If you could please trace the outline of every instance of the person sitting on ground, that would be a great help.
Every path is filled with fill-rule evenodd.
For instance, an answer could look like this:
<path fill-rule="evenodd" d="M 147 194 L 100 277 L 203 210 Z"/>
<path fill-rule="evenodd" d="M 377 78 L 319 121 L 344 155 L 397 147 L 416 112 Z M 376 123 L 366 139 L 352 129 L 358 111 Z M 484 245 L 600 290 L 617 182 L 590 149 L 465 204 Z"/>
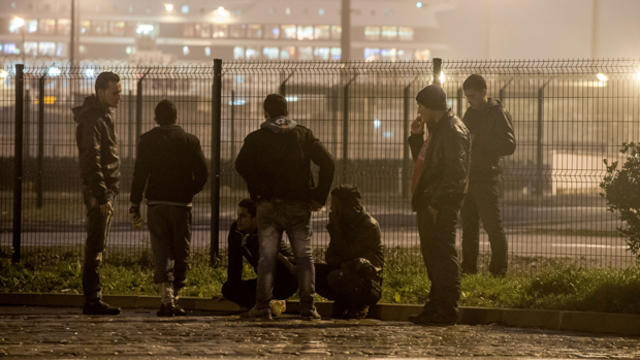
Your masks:
<path fill-rule="evenodd" d="M 361 196 L 357 188 L 351 185 L 342 185 L 332 190 L 329 220 L 327 227 L 330 237 L 330 242 L 325 257 L 326 263 L 316 263 L 316 292 L 326 298 L 334 301 L 332 314 L 333 318 L 353 318 L 360 319 L 366 317 L 371 306 L 378 302 L 381 296 L 383 257 L 380 226 L 374 217 L 368 214 L 361 202 Z"/>
<path fill-rule="evenodd" d="M 249 198 L 239 201 L 237 212 L 237 219 L 231 226 L 228 237 L 228 258 L 227 281 L 223 284 L 222 291 L 223 297 L 236 303 L 241 306 L 249 308 L 255 306 L 257 279 L 242 280 L 243 264 L 243 258 L 257 271 L 259 256 L 259 245 L 257 233 L 256 214 L 256 204 Z M 274 298 L 269 304 L 273 316 L 277 316 L 286 310 L 285 300 L 294 294 L 297 289 L 297 279 L 294 272 L 293 253 L 290 247 L 281 239 L 274 282 Z"/>

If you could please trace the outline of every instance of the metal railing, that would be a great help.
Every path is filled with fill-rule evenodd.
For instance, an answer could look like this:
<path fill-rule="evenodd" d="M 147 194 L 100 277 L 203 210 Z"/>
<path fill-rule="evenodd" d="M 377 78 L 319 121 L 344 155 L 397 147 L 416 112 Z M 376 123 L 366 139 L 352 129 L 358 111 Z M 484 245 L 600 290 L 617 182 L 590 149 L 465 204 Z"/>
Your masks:
<path fill-rule="evenodd" d="M 440 74 L 431 62 L 384 63 L 348 62 L 217 62 L 211 67 L 163 67 L 77 68 L 27 67 L 22 74 L 18 68 L 5 67 L 0 89 L 0 158 L 2 173 L 0 180 L 0 249 L 5 253 L 42 246 L 81 248 L 84 241 L 84 211 L 81 200 L 74 124 L 70 110 L 91 93 L 95 76 L 102 70 L 116 71 L 122 78 L 123 98 L 116 112 L 116 130 L 119 135 L 122 166 L 122 182 L 108 247 L 133 254 L 148 248 L 148 232 L 129 228 L 126 211 L 137 137 L 154 126 L 153 106 L 164 97 L 174 101 L 178 108 L 178 124 L 199 137 L 211 167 L 211 182 L 195 199 L 193 248 L 210 251 L 212 263 L 224 254 L 227 230 L 235 215 L 236 202 L 247 196 L 245 185 L 232 166 L 245 136 L 263 122 L 262 101 L 269 92 L 287 96 L 290 116 L 313 131 L 337 160 L 334 184 L 353 183 L 361 189 L 367 209 L 380 221 L 385 247 L 405 249 L 421 265 L 415 217 L 409 206 L 409 186 L 412 168 L 407 143 L 409 124 L 416 116 L 415 94 Z M 513 118 L 517 142 L 516 154 L 503 159 L 502 214 L 512 259 L 565 258 L 584 266 L 621 267 L 635 263 L 615 228 L 620 225 L 615 215 L 607 212 L 598 186 L 606 170 L 601 159 L 617 159 L 620 143 L 640 139 L 640 62 L 631 60 L 519 61 L 443 61 L 441 69 L 450 107 L 462 118 L 467 105 L 461 87 L 466 77 L 474 72 L 486 77 L 490 96 L 501 100 Z M 321 248 L 328 243 L 326 210 L 313 214 L 314 245 Z M 484 232 L 481 238 L 481 254 L 490 251 Z"/>

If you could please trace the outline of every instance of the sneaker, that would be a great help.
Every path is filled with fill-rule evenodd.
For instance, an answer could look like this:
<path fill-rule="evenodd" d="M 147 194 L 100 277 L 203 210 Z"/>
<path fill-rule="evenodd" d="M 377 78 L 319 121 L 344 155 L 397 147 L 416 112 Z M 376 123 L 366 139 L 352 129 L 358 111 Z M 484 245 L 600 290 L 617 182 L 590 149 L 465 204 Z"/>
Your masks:
<path fill-rule="evenodd" d="M 306 310 L 300 312 L 300 315 L 303 320 L 307 320 L 311 321 L 316 320 L 321 320 L 321 316 L 320 315 L 315 308 L 314 306 L 312 309 Z"/>
<path fill-rule="evenodd" d="M 117 315 L 121 312 L 120 308 L 114 307 L 107 304 L 100 299 L 92 301 L 86 302 L 83 307 L 83 314 L 90 315 Z"/>
<path fill-rule="evenodd" d="M 455 325 L 458 319 L 458 313 L 456 309 L 446 311 L 442 310 L 435 310 L 427 309 L 416 315 L 409 316 L 408 320 L 416 324 L 423 325 Z"/>
<path fill-rule="evenodd" d="M 270 311 L 271 309 L 271 314 L 273 317 L 277 317 L 281 316 L 285 311 L 286 313 L 286 301 L 284 300 L 271 300 L 269 303 Z"/>
<path fill-rule="evenodd" d="M 240 316 L 242 319 L 258 321 L 263 320 L 270 320 L 274 319 L 272 317 L 270 308 L 262 309 L 257 309 L 254 305 L 250 310 L 246 312 L 241 314 Z"/>

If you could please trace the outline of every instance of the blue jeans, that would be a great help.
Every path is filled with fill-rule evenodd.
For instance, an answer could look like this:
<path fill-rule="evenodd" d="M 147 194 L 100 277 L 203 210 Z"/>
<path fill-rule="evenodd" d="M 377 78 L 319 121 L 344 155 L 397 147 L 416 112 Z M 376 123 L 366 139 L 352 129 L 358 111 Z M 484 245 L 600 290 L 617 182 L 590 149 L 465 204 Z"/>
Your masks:
<path fill-rule="evenodd" d="M 87 302 L 99 300 L 102 296 L 101 285 L 98 270 L 102 263 L 103 257 L 111 222 L 112 215 L 105 216 L 100 212 L 98 201 L 91 193 L 90 189 L 84 187 L 83 192 L 83 198 L 87 213 L 87 236 L 85 244 L 85 253 L 82 274 L 82 282 L 84 295 Z M 109 201 L 114 202 L 114 197 L 110 196 Z"/>
<path fill-rule="evenodd" d="M 295 258 L 295 270 L 298 282 L 301 311 L 313 309 L 313 297 L 315 290 L 315 274 L 312 256 L 310 218 L 311 212 L 308 204 L 304 202 L 277 199 L 270 201 L 258 201 L 256 219 L 257 221 L 260 257 L 258 262 L 256 296 L 256 308 L 260 310 L 267 309 L 273 296 L 274 278 L 280 239 L 285 230 L 291 244 Z"/>

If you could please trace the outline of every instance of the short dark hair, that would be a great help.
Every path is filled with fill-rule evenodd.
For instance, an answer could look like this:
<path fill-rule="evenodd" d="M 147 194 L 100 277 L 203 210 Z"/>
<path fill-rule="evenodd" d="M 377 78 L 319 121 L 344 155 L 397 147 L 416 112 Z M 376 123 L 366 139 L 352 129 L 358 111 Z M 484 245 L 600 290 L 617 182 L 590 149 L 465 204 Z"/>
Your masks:
<path fill-rule="evenodd" d="M 166 125 L 175 124 L 177 120 L 177 110 L 175 104 L 168 100 L 164 99 L 159 102 L 155 108 L 155 119 L 158 124 L 162 125 Z"/>
<path fill-rule="evenodd" d="M 254 217 L 255 217 L 257 212 L 256 209 L 256 205 L 254 201 L 249 198 L 244 198 L 246 199 L 242 199 L 238 204 L 238 207 L 246 208 L 248 212 Z"/>
<path fill-rule="evenodd" d="M 486 90 L 487 88 L 486 82 L 485 80 L 481 75 L 477 74 L 472 74 L 464 81 L 463 85 L 463 89 L 466 90 L 475 90 L 479 91 Z"/>
<path fill-rule="evenodd" d="M 287 116 L 288 114 L 287 106 L 287 102 L 284 96 L 277 94 L 269 94 L 265 99 L 263 104 L 264 110 L 267 114 L 269 118 L 274 118 L 280 116 Z"/>
<path fill-rule="evenodd" d="M 355 185 L 348 184 L 344 184 L 336 187 L 331 191 L 331 195 L 339 199 L 347 202 L 351 202 L 361 198 L 361 195 L 358 189 Z"/>
<path fill-rule="evenodd" d="M 99 74 L 96 79 L 95 84 L 95 90 L 97 95 L 98 90 L 101 90 L 106 89 L 109 87 L 109 83 L 112 82 L 118 83 L 120 81 L 120 77 L 115 73 L 110 71 L 104 71 Z"/>

